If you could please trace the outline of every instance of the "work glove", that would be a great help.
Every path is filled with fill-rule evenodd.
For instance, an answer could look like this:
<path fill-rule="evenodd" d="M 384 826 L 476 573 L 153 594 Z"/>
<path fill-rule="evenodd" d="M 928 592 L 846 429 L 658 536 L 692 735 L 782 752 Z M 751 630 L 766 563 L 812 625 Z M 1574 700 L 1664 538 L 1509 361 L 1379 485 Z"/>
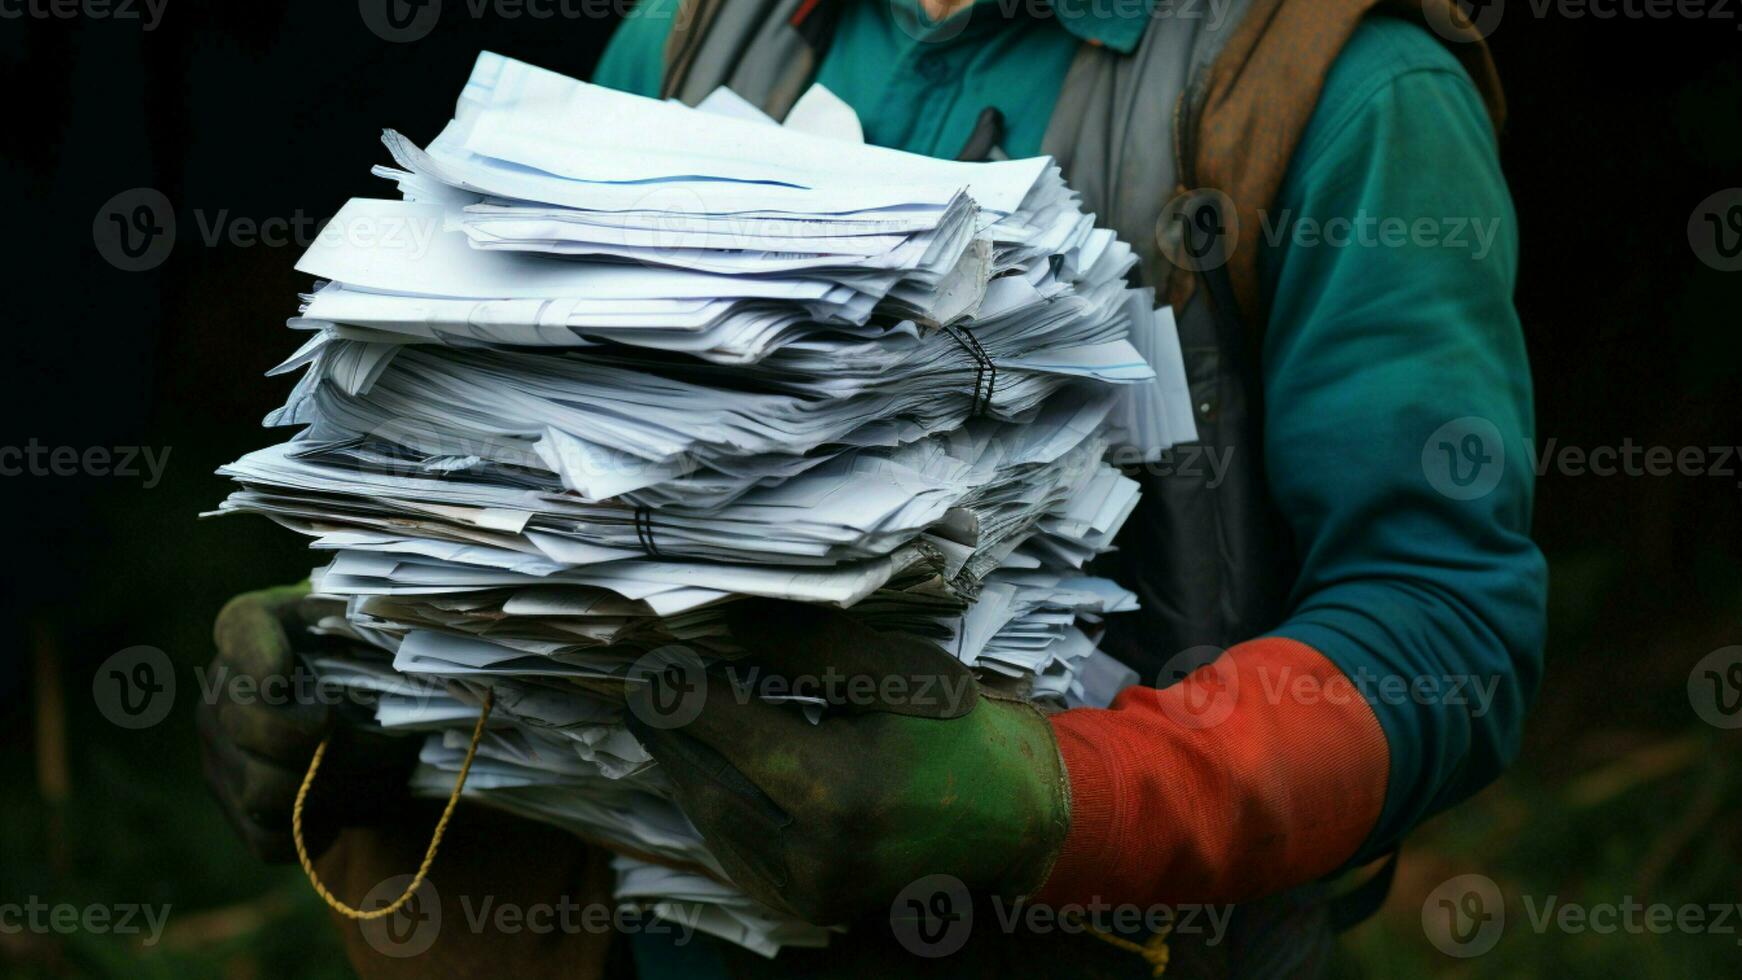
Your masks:
<path fill-rule="evenodd" d="M 238 595 L 222 609 L 213 627 L 217 652 L 210 665 L 208 695 L 199 702 L 197 719 L 205 777 L 223 809 L 251 851 L 270 863 L 296 860 L 290 824 L 294 800 L 317 745 L 330 733 L 332 740 L 304 811 L 304 838 L 312 859 L 325 851 L 342 827 L 374 824 L 403 815 L 410 806 L 407 784 L 420 741 L 360 731 L 353 724 L 368 717 L 368 708 L 318 688 L 298 657 L 342 642 L 308 632 L 322 615 L 343 613 L 334 601 L 311 599 L 307 582 Z"/>
<path fill-rule="evenodd" d="M 906 886 L 932 874 L 951 874 L 973 890 L 1012 897 L 1031 893 L 1043 883 L 1069 829 L 1068 784 L 1051 726 L 1033 704 L 984 689 L 964 665 L 924 639 L 901 633 L 877 633 L 843 612 L 797 603 L 749 600 L 731 604 L 725 616 L 747 659 L 707 672 L 676 702 L 652 683 L 630 689 L 629 725 L 675 785 L 678 801 L 734 883 L 763 903 L 815 924 L 837 924 L 890 905 Z M 829 702 L 815 725 L 794 705 L 764 702 L 757 693 L 817 695 Z"/>

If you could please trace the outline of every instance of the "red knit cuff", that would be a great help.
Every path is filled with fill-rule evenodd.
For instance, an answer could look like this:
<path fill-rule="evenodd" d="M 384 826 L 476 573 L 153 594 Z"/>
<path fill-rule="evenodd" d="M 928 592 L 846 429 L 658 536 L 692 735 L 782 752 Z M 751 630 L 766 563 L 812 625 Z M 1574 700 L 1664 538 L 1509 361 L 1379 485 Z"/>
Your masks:
<path fill-rule="evenodd" d="M 1118 843 L 1120 788 L 1123 769 L 1117 757 L 1118 741 L 1098 738 L 1093 726 L 1085 716 L 1095 709 L 1077 709 L 1052 716 L 1053 727 L 1070 785 L 1070 826 L 1067 838 L 1046 882 L 1035 899 L 1044 904 L 1058 904 L 1090 896 L 1094 890 L 1087 886 L 1100 879 L 1100 870 L 1118 860 L 1113 850 Z"/>
<path fill-rule="evenodd" d="M 1389 771 L 1389 750 L 1376 716 L 1345 676 L 1317 650 L 1292 640 L 1270 637 L 1240 645 L 1167 689 L 1131 688 L 1121 694 L 1111 709 L 1075 709 L 1051 717 L 1072 793 L 1070 833 L 1037 901 L 1053 904 L 1078 902 L 1233 901 L 1257 897 L 1330 873 L 1352 856 L 1375 824 L 1382 808 Z"/>

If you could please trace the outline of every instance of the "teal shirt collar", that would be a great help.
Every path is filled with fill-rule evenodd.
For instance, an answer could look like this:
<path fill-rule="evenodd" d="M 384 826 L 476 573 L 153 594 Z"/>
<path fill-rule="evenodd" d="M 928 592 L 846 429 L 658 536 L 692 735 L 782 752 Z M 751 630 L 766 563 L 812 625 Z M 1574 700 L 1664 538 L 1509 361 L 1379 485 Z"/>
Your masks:
<path fill-rule="evenodd" d="M 1124 54 L 1133 52 L 1142 38 L 1157 0 L 1029 0 L 1029 2 L 1045 2 L 1059 22 L 1067 31 L 1087 42 L 1100 44 Z"/>

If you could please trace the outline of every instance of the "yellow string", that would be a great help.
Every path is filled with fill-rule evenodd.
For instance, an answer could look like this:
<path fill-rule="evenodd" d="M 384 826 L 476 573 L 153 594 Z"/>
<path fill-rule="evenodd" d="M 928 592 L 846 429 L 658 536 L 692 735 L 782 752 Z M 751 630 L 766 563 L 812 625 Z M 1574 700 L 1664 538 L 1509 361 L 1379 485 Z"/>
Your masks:
<path fill-rule="evenodd" d="M 1167 942 L 1174 924 L 1170 920 L 1140 944 L 1100 930 L 1085 922 L 1081 923 L 1087 934 L 1120 949 L 1140 956 L 1152 966 L 1152 978 L 1159 978 L 1163 976 L 1169 964 L 1171 954 Z"/>
<path fill-rule="evenodd" d="M 328 746 L 328 739 L 323 739 L 315 752 L 294 803 L 292 818 L 293 839 L 300 862 L 316 893 L 335 911 L 351 919 L 367 921 L 388 917 L 405 905 L 422 885 L 434 860 L 450 819 L 460 797 L 493 706 L 493 692 L 487 691 L 470 742 L 465 758 L 443 812 L 436 826 L 424 857 L 411 882 L 400 896 L 387 906 L 370 911 L 356 909 L 337 899 L 320 881 L 304 843 L 302 825 L 304 804 Z"/>

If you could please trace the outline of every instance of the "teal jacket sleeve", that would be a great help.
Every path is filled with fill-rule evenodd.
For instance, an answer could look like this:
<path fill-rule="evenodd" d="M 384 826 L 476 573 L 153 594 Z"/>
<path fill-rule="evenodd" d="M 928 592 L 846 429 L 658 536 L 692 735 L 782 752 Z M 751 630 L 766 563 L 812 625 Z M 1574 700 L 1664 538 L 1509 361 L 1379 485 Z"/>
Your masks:
<path fill-rule="evenodd" d="M 612 36 L 592 78 L 595 84 L 647 97 L 657 97 L 663 75 L 663 49 L 675 17 L 679 15 L 679 0 L 639 0 L 635 7 L 627 14 Z"/>
<path fill-rule="evenodd" d="M 1498 161 L 1496 139 L 1474 85 L 1442 44 L 1411 23 L 1381 17 L 1363 24 L 1335 64 L 1272 212 L 1264 216 L 1260 268 L 1271 311 L 1264 342 L 1265 462 L 1274 499 L 1291 530 L 1299 571 L 1288 619 L 1275 633 L 1317 649 L 1346 674 L 1377 715 L 1389 749 L 1389 775 L 1381 817 L 1355 861 L 1379 855 L 1416 823 L 1490 783 L 1518 751 L 1523 718 L 1539 684 L 1547 585 L 1546 564 L 1529 536 L 1534 476 L 1532 393 L 1522 329 L 1512 299 L 1518 257 L 1517 224 Z"/>

